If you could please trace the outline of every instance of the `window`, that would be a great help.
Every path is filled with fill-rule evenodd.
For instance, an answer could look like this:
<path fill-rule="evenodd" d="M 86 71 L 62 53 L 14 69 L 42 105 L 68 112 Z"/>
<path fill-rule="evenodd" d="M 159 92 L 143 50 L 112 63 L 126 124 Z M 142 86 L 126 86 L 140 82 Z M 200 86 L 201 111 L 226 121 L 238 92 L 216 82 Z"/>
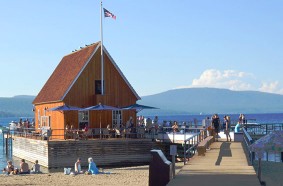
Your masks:
<path fill-rule="evenodd" d="M 50 127 L 50 116 L 41 116 L 41 127 Z"/>
<path fill-rule="evenodd" d="M 113 129 L 115 127 L 120 128 L 120 126 L 122 123 L 122 111 L 120 110 L 116 110 L 118 111 L 112 111 L 112 125 Z"/>
<path fill-rule="evenodd" d="M 83 129 L 85 126 L 89 126 L 89 112 L 87 111 L 80 111 L 78 112 L 79 116 L 79 129 Z"/>
<path fill-rule="evenodd" d="M 41 121 L 40 110 L 38 108 L 38 128 L 42 127 L 41 126 Z"/>
<path fill-rule="evenodd" d="M 99 94 L 97 95 L 102 94 L 102 89 L 101 80 L 95 80 L 95 94 Z M 104 90 L 105 92 L 105 87 Z"/>

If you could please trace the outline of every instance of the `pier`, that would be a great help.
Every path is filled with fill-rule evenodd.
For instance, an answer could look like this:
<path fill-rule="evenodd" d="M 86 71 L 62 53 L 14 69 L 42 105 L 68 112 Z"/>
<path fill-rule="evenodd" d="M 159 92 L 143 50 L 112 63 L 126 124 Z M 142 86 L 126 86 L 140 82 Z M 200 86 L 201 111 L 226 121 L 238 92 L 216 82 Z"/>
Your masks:
<path fill-rule="evenodd" d="M 169 182 L 168 186 L 189 185 L 205 185 L 216 186 L 220 185 L 231 186 L 237 185 L 253 186 L 260 185 L 260 184 L 253 166 L 249 165 L 249 161 L 246 157 L 243 145 L 242 147 L 242 142 L 226 142 L 226 137 L 222 135 L 218 142 L 214 142 L 210 145 L 210 149 L 206 151 L 205 156 L 200 156 L 196 155 L 192 157 L 176 176 Z"/>

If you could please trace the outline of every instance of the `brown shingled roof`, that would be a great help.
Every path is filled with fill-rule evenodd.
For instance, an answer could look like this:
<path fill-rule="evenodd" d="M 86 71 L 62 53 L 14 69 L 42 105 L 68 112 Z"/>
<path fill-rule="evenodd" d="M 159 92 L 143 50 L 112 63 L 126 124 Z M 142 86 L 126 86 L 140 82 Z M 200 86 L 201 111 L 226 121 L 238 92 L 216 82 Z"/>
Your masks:
<path fill-rule="evenodd" d="M 50 102 L 54 102 L 62 100 L 64 95 L 78 75 L 84 66 L 88 61 L 92 54 L 98 45 L 99 43 L 100 42 L 93 44 L 82 49 L 78 51 L 65 56 L 61 61 L 52 74 L 33 102 L 33 104 L 43 103 Z"/>

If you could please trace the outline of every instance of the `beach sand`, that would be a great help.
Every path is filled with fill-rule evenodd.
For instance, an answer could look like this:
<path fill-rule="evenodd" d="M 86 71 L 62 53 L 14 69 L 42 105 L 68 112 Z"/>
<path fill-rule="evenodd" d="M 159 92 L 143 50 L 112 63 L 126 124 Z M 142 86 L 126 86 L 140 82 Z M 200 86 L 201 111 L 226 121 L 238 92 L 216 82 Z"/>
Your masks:
<path fill-rule="evenodd" d="M 141 166 L 118 168 L 114 168 L 104 169 L 104 172 L 111 172 L 111 174 L 87 175 L 82 174 L 73 176 L 74 175 L 64 175 L 63 171 L 54 173 L 33 174 L 25 175 L 9 175 L 11 176 L 0 175 L 0 186 L 5 185 L 9 186 L 13 185 L 47 185 L 51 186 L 80 185 L 132 185 L 147 186 L 149 179 L 149 165 Z M 262 181 L 266 181 L 266 185 L 279 186 L 283 186 L 283 163 L 275 162 L 268 162 L 262 161 Z M 183 166 L 183 162 L 177 162 L 176 165 L 176 175 L 180 171 Z M 255 170 L 257 171 L 258 164 L 255 160 L 254 165 Z"/>
<path fill-rule="evenodd" d="M 76 185 L 135 185 L 144 186 L 148 185 L 149 177 L 149 167 L 147 164 L 146 166 L 126 167 L 122 168 L 118 168 L 104 169 L 104 172 L 111 172 L 111 174 L 87 175 L 82 174 L 73 176 L 74 175 L 64 175 L 63 170 L 61 172 L 51 173 L 34 174 L 22 175 L 11 175 L 7 176 L 3 175 L 0 176 L 0 185 L 16 185 L 46 185 L 53 186 Z M 183 163 L 176 163 L 176 174 L 182 169 Z"/>

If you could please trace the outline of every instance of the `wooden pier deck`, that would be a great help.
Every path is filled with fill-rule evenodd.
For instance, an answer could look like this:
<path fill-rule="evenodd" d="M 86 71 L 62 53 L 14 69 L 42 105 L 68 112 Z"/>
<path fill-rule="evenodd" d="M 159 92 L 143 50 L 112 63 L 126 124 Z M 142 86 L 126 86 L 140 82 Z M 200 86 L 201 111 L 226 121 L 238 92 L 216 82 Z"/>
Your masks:
<path fill-rule="evenodd" d="M 212 143 L 209 150 L 205 153 L 205 156 L 201 156 L 195 155 L 181 170 L 169 183 L 168 186 L 190 185 L 213 186 L 237 186 L 241 185 L 250 186 L 256 186 L 260 184 L 253 166 L 249 166 L 242 146 L 241 142 L 226 142 L 226 138 L 222 138 L 217 142 Z"/>

